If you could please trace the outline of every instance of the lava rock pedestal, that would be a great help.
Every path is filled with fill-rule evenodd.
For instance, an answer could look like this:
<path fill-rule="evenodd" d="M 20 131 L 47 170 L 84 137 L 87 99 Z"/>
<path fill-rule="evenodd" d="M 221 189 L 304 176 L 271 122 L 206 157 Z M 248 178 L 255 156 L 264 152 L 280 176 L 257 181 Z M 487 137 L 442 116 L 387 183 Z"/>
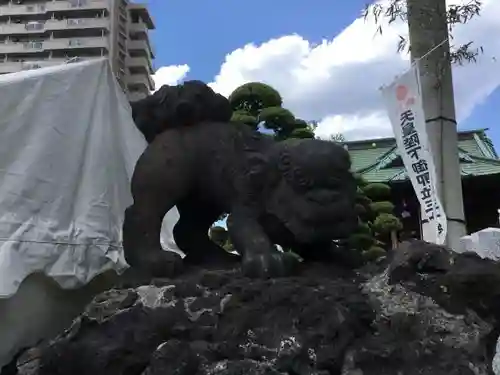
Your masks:
<path fill-rule="evenodd" d="M 192 270 L 174 280 L 155 280 L 148 285 L 132 285 L 111 290 L 97 297 L 67 331 L 52 341 L 28 351 L 18 359 L 19 373 L 23 375 L 231 375 L 235 374 L 342 375 L 454 375 L 492 374 L 491 366 L 497 335 L 494 308 L 494 293 L 471 297 L 470 290 L 498 274 L 496 264 L 465 254 L 459 261 L 443 247 L 438 255 L 426 243 L 416 242 L 402 245 L 386 269 L 378 273 L 351 272 L 319 264 L 304 265 L 300 274 L 294 277 L 265 280 L 247 279 L 237 270 Z M 465 276 L 463 269 L 465 262 L 476 267 Z M 450 289 L 463 294 L 464 298 L 450 298 Z M 424 286 L 431 280 L 435 284 L 431 289 Z"/>

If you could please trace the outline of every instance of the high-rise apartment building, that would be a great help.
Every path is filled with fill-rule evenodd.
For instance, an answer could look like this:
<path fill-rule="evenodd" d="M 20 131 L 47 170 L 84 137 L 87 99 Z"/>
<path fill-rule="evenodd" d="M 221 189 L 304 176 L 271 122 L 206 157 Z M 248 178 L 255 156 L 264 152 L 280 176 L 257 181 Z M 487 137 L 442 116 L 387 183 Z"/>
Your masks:
<path fill-rule="evenodd" d="M 108 57 L 116 77 L 131 101 L 139 99 L 154 89 L 154 82 L 152 78 L 154 53 L 147 33 L 154 28 L 154 24 L 145 5 L 132 3 L 128 0 L 0 0 L 0 74 L 32 69 L 86 59 Z"/>

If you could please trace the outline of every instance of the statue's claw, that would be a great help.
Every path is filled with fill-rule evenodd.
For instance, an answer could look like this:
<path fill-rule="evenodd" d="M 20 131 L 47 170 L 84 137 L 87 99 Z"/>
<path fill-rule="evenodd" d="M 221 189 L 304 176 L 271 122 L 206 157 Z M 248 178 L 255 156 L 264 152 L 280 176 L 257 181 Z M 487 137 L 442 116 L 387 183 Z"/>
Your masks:
<path fill-rule="evenodd" d="M 158 250 L 160 251 L 153 251 L 141 253 L 140 263 L 137 268 L 142 272 L 154 278 L 173 278 L 182 272 L 183 266 L 183 261 L 180 255 L 174 252 L 170 251 Z"/>
<path fill-rule="evenodd" d="M 267 278 L 288 276 L 294 273 L 297 268 L 299 262 L 297 257 L 287 253 L 283 253 L 276 251 L 271 252 L 254 254 L 247 254 L 242 261 L 242 269 L 244 274 L 249 277 L 256 278 Z"/>

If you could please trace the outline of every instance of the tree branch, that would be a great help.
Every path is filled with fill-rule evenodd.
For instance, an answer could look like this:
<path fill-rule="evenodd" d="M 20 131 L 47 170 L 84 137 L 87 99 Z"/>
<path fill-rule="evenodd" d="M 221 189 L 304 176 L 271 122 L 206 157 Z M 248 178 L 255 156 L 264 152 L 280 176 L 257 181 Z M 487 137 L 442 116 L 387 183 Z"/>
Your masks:
<path fill-rule="evenodd" d="M 407 23 L 408 17 L 406 5 L 406 0 L 391 0 L 388 5 L 374 4 L 367 4 L 362 12 L 365 22 L 371 14 L 374 18 L 376 27 L 376 34 L 382 35 L 384 24 L 389 25 L 399 20 Z M 464 5 L 452 5 L 448 7 L 446 17 L 448 24 L 450 35 L 450 45 L 453 38 L 452 31 L 454 26 L 458 24 L 465 24 L 475 17 L 480 15 L 482 5 L 482 1 L 478 0 L 472 0 Z M 473 48 L 473 42 L 471 41 L 460 46 L 451 45 L 450 59 L 452 63 L 462 65 L 465 63 L 476 62 L 479 55 L 483 53 L 483 49 L 481 46 L 477 48 Z M 399 35 L 399 40 L 397 46 L 398 53 L 405 52 L 410 52 L 410 47 L 406 37 Z"/>

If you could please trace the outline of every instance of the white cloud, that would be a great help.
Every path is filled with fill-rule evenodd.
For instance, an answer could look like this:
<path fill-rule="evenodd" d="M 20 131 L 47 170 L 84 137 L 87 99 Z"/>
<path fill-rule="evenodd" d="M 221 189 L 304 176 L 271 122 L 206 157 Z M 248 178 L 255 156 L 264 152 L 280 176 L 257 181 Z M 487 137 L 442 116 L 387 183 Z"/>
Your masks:
<path fill-rule="evenodd" d="M 408 57 L 397 53 L 396 49 L 399 36 L 407 34 L 407 26 L 400 21 L 385 27 L 383 35 L 377 35 L 373 20 L 366 22 L 360 17 L 332 40 L 325 40 L 315 45 L 298 35 L 288 35 L 259 45 L 249 44 L 228 54 L 211 86 L 220 93 L 227 95 L 238 86 L 249 81 L 262 81 L 275 87 L 284 96 L 284 105 L 295 113 L 297 117 L 309 120 L 321 120 L 317 132 L 320 137 L 341 131 L 348 139 L 390 136 L 392 132 L 381 101 L 379 87 L 389 82 L 408 67 Z M 471 40 L 484 47 L 484 53 L 476 63 L 454 68 L 454 80 L 457 112 L 459 119 L 465 119 L 478 104 L 500 85 L 500 65 L 492 57 L 496 55 L 500 58 L 500 38 L 495 38 L 491 35 L 500 35 L 500 0 L 484 0 L 481 17 L 474 19 L 467 24 L 456 28 L 454 32 L 454 43 L 460 44 Z"/>
<path fill-rule="evenodd" d="M 163 85 L 167 84 L 168 85 L 175 85 L 179 83 L 189 73 L 190 67 L 186 64 L 182 65 L 170 66 L 165 66 L 158 69 L 153 76 L 153 79 L 155 83 L 155 89 L 159 89 Z"/>
<path fill-rule="evenodd" d="M 407 26 L 401 22 L 385 27 L 383 35 L 376 35 L 373 19 L 366 22 L 360 17 L 332 40 L 324 40 L 318 45 L 314 45 L 297 34 L 271 40 L 259 46 L 249 44 L 227 55 L 219 73 L 212 84 L 213 89 L 228 95 L 234 88 L 248 81 L 262 81 L 272 85 L 282 93 L 285 105 L 298 116 L 307 119 L 321 120 L 316 134 L 323 136 L 342 131 L 349 139 L 392 135 L 385 113 L 378 88 L 389 82 L 408 67 L 408 57 L 397 53 L 396 48 L 399 35 L 407 35 Z M 459 119 L 463 119 L 500 84 L 499 65 L 491 59 L 495 54 L 500 57 L 500 39 L 490 35 L 500 35 L 500 1 L 490 0 L 483 2 L 483 11 L 480 18 L 474 19 L 467 24 L 456 28 L 454 35 L 456 44 L 471 40 L 484 47 L 484 54 L 477 63 L 455 68 L 454 75 L 456 102 Z"/>
<path fill-rule="evenodd" d="M 337 133 L 342 133 L 348 140 L 361 139 L 367 139 L 391 136 L 392 132 L 386 115 L 384 111 L 372 111 L 374 112 L 359 115 L 343 114 L 339 114 L 329 115 L 323 118 L 319 123 L 315 132 L 318 137 L 323 138 L 327 138 L 331 135 Z"/>

